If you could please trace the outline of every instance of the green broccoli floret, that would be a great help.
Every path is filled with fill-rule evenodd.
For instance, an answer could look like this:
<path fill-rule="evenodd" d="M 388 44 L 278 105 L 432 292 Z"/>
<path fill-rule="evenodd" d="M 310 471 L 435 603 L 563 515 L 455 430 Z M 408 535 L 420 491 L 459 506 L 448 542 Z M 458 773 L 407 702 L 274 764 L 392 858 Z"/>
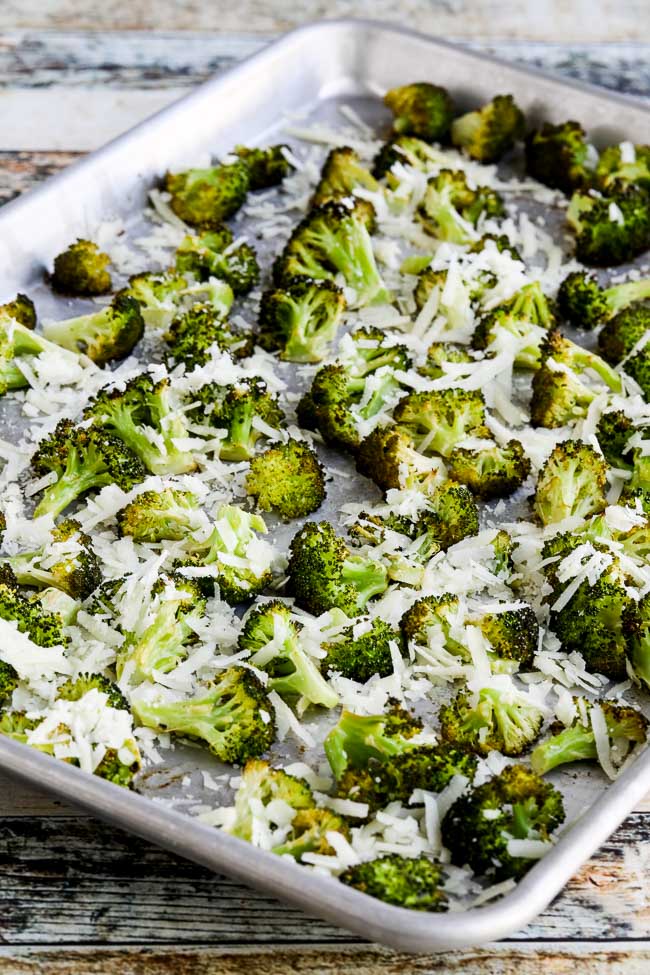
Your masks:
<path fill-rule="evenodd" d="M 650 146 L 637 144 L 633 148 L 633 159 L 623 158 L 623 152 L 620 145 L 609 146 L 600 155 L 595 173 L 596 182 L 600 188 L 606 190 L 634 185 L 650 193 Z"/>
<path fill-rule="evenodd" d="M 475 623 L 493 648 L 488 654 L 490 658 L 494 657 L 504 661 L 515 661 L 523 670 L 528 670 L 532 665 L 534 656 L 538 649 L 539 639 L 539 626 L 536 615 L 531 607 L 526 605 L 519 608 L 484 614 Z"/>
<path fill-rule="evenodd" d="M 404 857 L 394 852 L 348 868 L 338 877 L 341 882 L 383 902 L 412 910 L 435 912 L 444 911 L 447 905 L 447 897 L 442 887 L 442 873 L 441 868 L 423 855 L 411 858 Z"/>
<path fill-rule="evenodd" d="M 44 354 L 54 361 L 60 361 L 62 357 L 76 362 L 78 357 L 33 331 L 31 326 L 27 327 L 20 323 L 4 306 L 0 308 L 0 397 L 10 391 L 24 388 L 30 385 L 29 380 L 20 367 L 22 359 L 32 369 L 33 365 L 30 361 Z"/>
<path fill-rule="evenodd" d="M 250 148 L 240 145 L 235 147 L 234 154 L 247 165 L 249 175 L 250 189 L 254 191 L 269 188 L 279 184 L 295 169 L 287 157 L 288 147 L 281 143 L 263 148 Z"/>
<path fill-rule="evenodd" d="M 46 514 L 57 515 L 88 491 L 97 490 L 111 484 L 117 484 L 123 491 L 129 491 L 147 475 L 140 460 L 122 440 L 100 429 L 77 427 L 69 419 L 60 420 L 51 436 L 41 441 L 31 461 L 32 471 L 39 478 L 53 471 L 57 474 L 57 481 L 45 489 L 34 513 L 36 517 Z"/>
<path fill-rule="evenodd" d="M 512 95 L 496 95 L 479 109 L 465 114 L 455 119 L 451 127 L 451 140 L 453 145 L 465 150 L 469 156 L 483 163 L 491 163 L 499 161 L 525 134 L 525 118 L 523 113 L 515 103 Z"/>
<path fill-rule="evenodd" d="M 28 734 L 35 729 L 38 724 L 38 719 L 31 719 L 27 717 L 25 713 L 16 711 L 10 712 L 5 710 L 0 713 L 0 734 L 10 738 L 21 743 L 27 743 Z M 41 745 L 41 750 L 44 750 Z"/>
<path fill-rule="evenodd" d="M 574 699 L 575 717 L 567 727 L 556 721 L 550 728 L 551 737 L 538 744 L 531 754 L 531 766 L 537 774 L 542 775 L 560 765 L 578 761 L 599 761 L 599 756 L 592 721 L 593 710 L 596 705 L 605 723 L 611 751 L 617 765 L 622 764 L 630 750 L 637 744 L 645 743 L 647 737 L 648 721 L 641 712 L 630 706 L 620 705 L 608 700 L 594 702 L 583 699 Z"/>
<path fill-rule="evenodd" d="M 471 364 L 475 361 L 466 346 L 449 342 L 442 341 L 432 343 L 429 347 L 424 364 L 420 365 L 417 370 L 419 374 L 431 379 L 436 379 L 448 373 L 455 375 L 454 366 L 459 365 Z M 453 367 L 448 370 L 447 365 Z"/>
<path fill-rule="evenodd" d="M 645 595 L 636 603 L 629 603 L 623 611 L 622 620 L 622 626 L 625 639 L 628 667 L 636 681 L 646 687 L 650 689 L 650 595 Z"/>
<path fill-rule="evenodd" d="M 355 150 L 347 146 L 341 146 L 330 151 L 321 171 L 321 177 L 311 201 L 312 206 L 319 206 L 330 201 L 337 201 L 350 198 L 353 194 L 355 188 L 360 187 L 373 192 L 379 189 L 379 185 L 374 177 L 362 164 L 358 154 Z"/>
<path fill-rule="evenodd" d="M 588 192 L 576 191 L 572 196 L 567 213 L 567 221 L 575 236 L 575 253 L 578 260 L 590 266 L 607 266 L 618 265 L 631 261 L 650 246 L 650 210 L 647 193 L 636 187 L 629 187 L 623 190 L 613 189 L 605 195 L 593 195 Z"/>
<path fill-rule="evenodd" d="M 601 414 L 596 427 L 596 436 L 600 447 L 608 463 L 614 467 L 623 469 L 632 467 L 632 450 L 628 447 L 628 443 L 635 432 L 639 429 L 623 410 L 607 410 Z"/>
<path fill-rule="evenodd" d="M 559 189 L 568 195 L 576 188 L 590 185 L 593 178 L 592 158 L 594 154 L 581 125 L 575 121 L 568 121 L 561 124 L 544 123 L 540 129 L 530 133 L 525 140 L 526 169 L 528 174 L 549 187 Z"/>
<path fill-rule="evenodd" d="M 206 281 L 213 277 L 225 281 L 231 288 L 235 295 L 245 295 L 252 289 L 259 279 L 260 271 L 255 251 L 248 243 L 242 243 L 234 248 L 221 229 L 216 231 L 204 231 L 198 234 L 186 236 L 176 250 L 175 265 L 177 270 L 182 273 L 191 273 L 197 281 Z"/>
<path fill-rule="evenodd" d="M 500 253 L 507 253 L 511 256 L 513 260 L 523 263 L 521 255 L 508 236 L 504 234 L 485 233 L 469 247 L 468 253 L 479 253 L 487 249 L 494 247 Z"/>
<path fill-rule="evenodd" d="M 425 82 L 416 82 L 391 89 L 384 95 L 384 103 L 394 115 L 393 128 L 396 133 L 404 135 L 412 135 L 429 142 L 445 140 L 449 133 L 454 113 L 454 106 L 449 92 L 443 87 Z"/>
<path fill-rule="evenodd" d="M 510 495 L 524 482 L 530 473 L 531 465 L 522 445 L 519 441 L 512 439 L 502 447 L 497 445 L 480 449 L 456 447 L 449 458 L 448 471 L 451 478 L 469 487 L 476 496 L 484 500 Z"/>
<path fill-rule="evenodd" d="M 363 633 L 358 634 L 358 624 L 344 629 L 337 637 L 335 641 L 323 644 L 322 648 L 328 654 L 322 662 L 322 669 L 326 672 L 336 672 L 349 679 L 365 684 L 372 676 L 386 677 L 394 672 L 392 650 L 403 655 L 404 647 L 401 633 L 383 620 L 377 618 L 369 622 Z"/>
<path fill-rule="evenodd" d="M 349 530 L 352 543 L 362 545 L 381 546 L 382 556 L 387 563 L 388 575 L 391 580 L 402 582 L 408 585 L 420 586 L 427 564 L 440 550 L 439 538 L 446 535 L 446 526 L 441 526 L 439 519 L 433 511 L 425 509 L 414 520 L 405 516 L 388 514 L 384 516 L 361 513 L 357 521 Z"/>
<path fill-rule="evenodd" d="M 197 692 L 195 697 L 178 701 L 154 703 L 137 700 L 132 705 L 135 717 L 141 724 L 159 731 L 169 731 L 174 735 L 204 741 L 219 760 L 231 763 L 242 763 L 266 752 L 275 738 L 275 712 L 262 684 L 252 671 L 238 666 L 231 666 L 217 673 L 211 682 Z"/>
<path fill-rule="evenodd" d="M 236 359 L 244 358 L 252 354 L 254 346 L 253 336 L 236 331 L 230 325 L 215 309 L 212 305 L 197 303 L 188 310 L 175 317 L 163 337 L 168 346 L 166 361 L 168 368 L 172 368 L 175 364 L 182 363 L 188 370 L 205 365 L 210 361 L 214 349 L 228 352 Z"/>
<path fill-rule="evenodd" d="M 396 427 L 377 427 L 360 443 L 356 453 L 356 464 L 358 472 L 371 479 L 385 492 L 394 488 L 402 490 L 406 489 L 417 490 L 426 495 L 432 494 L 442 482 L 443 478 L 437 462 L 416 449 L 412 437 L 406 431 Z"/>
<path fill-rule="evenodd" d="M 564 822 L 565 814 L 561 793 L 524 765 L 513 765 L 505 768 L 501 773 L 457 799 L 444 817 L 441 825 L 443 845 L 451 852 L 452 863 L 459 866 L 468 864 L 476 874 L 486 874 L 496 881 L 521 877 L 536 863 L 534 858 L 517 855 L 509 849 L 510 840 L 536 840 L 547 841 L 554 830 Z"/>
<path fill-rule="evenodd" d="M 561 641 L 565 651 L 581 653 L 589 670 L 606 676 L 614 680 L 623 680 L 626 675 L 626 642 L 623 627 L 623 615 L 632 611 L 633 601 L 631 597 L 618 579 L 605 572 L 592 586 L 586 581 L 582 583 L 567 605 L 551 614 L 551 627 Z"/>
<path fill-rule="evenodd" d="M 35 329 L 37 322 L 37 315 L 34 303 L 26 294 L 18 293 L 14 299 L 1 305 L 0 306 L 0 319 L 4 319 L 7 316 L 13 319 L 26 328 L 31 330 Z"/>
<path fill-rule="evenodd" d="M 269 392 L 265 383 L 260 377 L 248 377 L 226 387 L 216 382 L 207 384 L 191 395 L 191 402 L 196 404 L 190 415 L 193 420 L 227 432 L 222 440 L 219 455 L 221 460 L 236 461 L 248 460 L 254 455 L 257 442 L 266 435 L 255 423 L 256 419 L 277 430 L 284 425 L 284 416 L 276 395 Z"/>
<path fill-rule="evenodd" d="M 252 758 L 247 761 L 241 773 L 241 779 L 235 795 L 235 816 L 234 823 L 226 828 L 227 832 L 249 842 L 252 842 L 254 825 L 253 806 L 261 803 L 265 808 L 277 800 L 289 806 L 296 811 L 312 809 L 315 804 L 311 789 L 305 780 L 289 774 L 281 769 L 271 768 L 266 760 Z"/>
<path fill-rule="evenodd" d="M 441 548 L 445 550 L 451 546 L 456 544 L 464 538 L 478 534 L 479 528 L 478 508 L 471 492 L 466 486 L 450 480 L 440 484 L 428 495 L 430 508 L 438 523 L 437 538 Z"/>
<path fill-rule="evenodd" d="M 417 257 L 411 256 L 404 260 L 400 269 L 401 273 L 417 273 L 418 279 L 413 295 L 417 310 L 421 311 L 429 300 L 433 291 L 437 288 L 438 300 L 438 307 L 445 315 L 450 329 L 456 328 L 456 319 L 457 313 L 454 303 L 447 305 L 442 301 L 449 274 L 448 269 L 436 270 L 429 266 L 430 260 L 429 256 Z M 474 273 L 470 279 L 462 281 L 462 286 L 467 293 L 473 305 L 478 305 L 486 293 L 496 285 L 497 281 L 496 275 L 488 270 L 483 270 Z M 428 261 L 423 270 L 418 268 L 419 261 Z M 459 328 L 464 324 L 464 318 L 462 314 L 459 320 Z"/>
<path fill-rule="evenodd" d="M 271 851 L 277 855 L 290 855 L 300 861 L 304 853 L 315 853 L 321 855 L 334 855 L 335 851 L 329 841 L 328 836 L 329 832 L 337 832 L 347 839 L 351 837 L 349 828 L 343 818 L 329 809 L 313 807 L 309 809 L 299 810 L 291 823 L 291 828 L 289 834 L 283 842 L 274 846 Z"/>
<path fill-rule="evenodd" d="M 122 537 L 129 536 L 139 542 L 154 543 L 164 540 L 183 540 L 189 532 L 198 527 L 197 516 L 200 509 L 198 498 L 190 492 L 165 487 L 162 491 L 144 491 L 117 513 L 118 536 Z"/>
<path fill-rule="evenodd" d="M 196 468 L 196 462 L 191 452 L 176 445 L 175 440 L 189 437 L 185 416 L 174 406 L 169 378 L 156 381 L 147 373 L 142 373 L 121 386 L 105 387 L 90 402 L 84 412 L 84 419 L 90 420 L 94 426 L 120 438 L 140 459 L 145 467 L 153 474 L 177 474 L 189 472 Z"/>
<path fill-rule="evenodd" d="M 326 357 L 336 337 L 346 304 L 342 290 L 329 280 L 313 281 L 307 278 L 297 278 L 284 287 L 266 291 L 262 296 L 259 315 L 257 340 L 261 346 L 269 351 L 280 351 L 280 359 L 297 362 L 318 362 Z"/>
<path fill-rule="evenodd" d="M 514 364 L 521 368 L 538 369 L 541 354 L 540 349 L 549 329 L 554 329 L 555 319 L 551 305 L 543 293 L 539 281 L 523 287 L 510 299 L 480 317 L 472 338 L 472 347 L 477 350 L 485 350 L 499 345 L 499 338 L 502 331 L 507 336 L 513 336 L 517 341 Z"/>
<path fill-rule="evenodd" d="M 4 661 L 0 660 L 0 706 L 4 706 L 10 701 L 14 691 L 18 685 L 20 679 L 18 673 L 12 665 Z M 0 588 L 0 600 L 2 600 L 1 587 Z"/>
<path fill-rule="evenodd" d="M 558 307 L 562 316 L 578 328 L 592 329 L 611 320 L 620 312 L 634 303 L 650 297 L 650 278 L 634 280 L 608 287 L 601 287 L 594 274 L 583 271 L 571 272 L 563 281 L 558 292 Z"/>
<path fill-rule="evenodd" d="M 291 543 L 288 571 L 291 588 L 299 604 L 316 616 L 336 607 L 342 610 L 351 618 L 360 615 L 371 598 L 384 592 L 388 584 L 386 567 L 372 558 L 352 555 L 344 541 L 336 535 L 334 528 L 326 521 L 318 523 L 309 522 L 295 535 Z"/>
<path fill-rule="evenodd" d="M 410 651 L 414 651 L 419 662 L 431 680 L 452 681 L 464 676 L 473 659 L 465 640 L 464 617 L 458 597 L 445 592 L 442 596 L 425 596 L 415 602 L 401 617 L 400 626 Z"/>
<path fill-rule="evenodd" d="M 273 272 L 275 284 L 279 287 L 286 287 L 294 277 L 335 280 L 341 274 L 346 283 L 356 294 L 355 307 L 388 302 L 390 297 L 383 282 L 375 260 L 370 233 L 374 220 L 374 212 L 370 204 L 357 199 L 354 203 L 331 201 L 311 210 L 294 231 L 280 256 L 275 262 Z"/>
<path fill-rule="evenodd" d="M 144 333 L 144 323 L 139 304 L 134 298 L 124 293 L 118 293 L 110 304 L 99 311 L 66 320 L 49 323 L 44 326 L 43 333 L 46 338 L 71 351 L 85 354 L 101 367 L 110 361 L 122 359 L 129 355 Z"/>
<path fill-rule="evenodd" d="M 643 396 L 646 401 L 650 401 L 650 350 L 646 345 L 623 363 L 624 372 L 635 381 L 641 390 Z"/>
<path fill-rule="evenodd" d="M 642 303 L 635 304 L 621 311 L 608 321 L 601 330 L 598 336 L 598 349 L 603 358 L 612 365 L 618 365 L 630 354 L 641 341 L 650 329 L 650 300 Z M 638 353 L 640 362 L 646 356 L 646 348 L 641 348 Z M 627 372 L 629 363 L 626 362 L 624 368 Z"/>
<path fill-rule="evenodd" d="M 606 492 L 607 465 L 602 457 L 593 447 L 578 440 L 569 440 L 560 443 L 555 447 L 539 473 L 533 504 L 534 513 L 544 526 L 571 517 L 586 518 L 590 515 L 603 511 L 607 505 Z"/>
<path fill-rule="evenodd" d="M 19 632 L 26 634 L 32 642 L 43 647 L 64 646 L 69 642 L 65 632 L 65 622 L 58 612 L 50 612 L 37 600 L 30 599 L 20 592 L 16 578 L 9 566 L 3 563 L 0 567 L 0 619 L 14 622 Z"/>
<path fill-rule="evenodd" d="M 426 231 L 438 239 L 458 244 L 469 244 L 475 241 L 478 236 L 475 227 L 481 217 L 500 217 L 504 215 L 503 201 L 497 192 L 485 186 L 470 187 L 463 171 L 443 169 L 436 176 L 432 176 L 428 181 L 425 193 L 417 214 Z"/>
<path fill-rule="evenodd" d="M 190 277 L 172 270 L 160 273 L 148 272 L 130 276 L 128 287 L 121 292 L 134 298 L 140 303 L 143 318 L 146 324 L 154 328 L 167 328 L 176 316 L 190 309 L 197 303 L 209 304 L 220 318 L 225 318 L 232 307 L 234 296 L 232 288 L 225 281 L 212 277 L 204 282 L 193 282 Z"/>
<path fill-rule="evenodd" d="M 292 620 L 290 607 L 277 600 L 255 606 L 246 618 L 238 639 L 238 649 L 251 651 L 249 662 L 269 675 L 268 688 L 277 692 L 280 696 L 298 700 L 301 708 L 311 704 L 332 708 L 338 704 L 338 696 L 320 673 L 318 663 L 300 644 L 300 626 Z"/>
<path fill-rule="evenodd" d="M 118 750 L 109 748 L 100 762 L 94 770 L 93 774 L 123 788 L 133 788 L 133 781 L 140 768 L 141 760 L 138 752 L 133 754 L 133 749 L 129 749 L 134 756 L 131 764 L 124 763 L 120 758 L 125 749 Z"/>
<path fill-rule="evenodd" d="M 244 203 L 251 184 L 250 168 L 245 161 L 240 159 L 233 163 L 219 165 L 204 169 L 191 169 L 178 173 L 166 173 L 164 183 L 166 191 L 171 195 L 170 206 L 180 219 L 191 225 L 205 229 L 220 225 L 223 221 L 234 215 Z"/>
<path fill-rule="evenodd" d="M 395 189 L 398 181 L 391 171 L 397 163 L 426 172 L 432 167 L 439 167 L 446 164 L 448 160 L 443 151 L 434 148 L 426 142 L 413 136 L 401 135 L 392 138 L 382 146 L 373 159 L 372 174 L 377 180 L 387 176 L 389 185 Z"/>
<path fill-rule="evenodd" d="M 483 688 L 473 695 L 461 690 L 451 703 L 440 708 L 439 714 L 442 740 L 459 747 L 466 747 L 483 755 L 497 749 L 507 756 L 517 756 L 523 753 L 538 736 L 543 722 L 544 712 L 527 695 L 516 690 L 513 685 L 512 689 Z"/>
<path fill-rule="evenodd" d="M 348 769 L 365 769 L 371 759 L 380 761 L 403 752 L 421 743 L 411 741 L 423 731 L 422 722 L 403 708 L 397 701 L 390 699 L 387 712 L 379 715 L 358 715 L 344 709 L 337 724 L 329 733 L 324 742 L 325 752 L 337 782 Z"/>
<path fill-rule="evenodd" d="M 50 280 L 54 289 L 64 294 L 79 296 L 91 296 L 103 294 L 111 290 L 112 284 L 111 276 L 108 270 L 111 260 L 93 241 L 78 238 L 75 243 L 69 245 L 67 249 L 55 257 L 53 271 Z"/>
<path fill-rule="evenodd" d="M 285 520 L 303 517 L 316 511 L 325 499 L 325 471 L 312 448 L 303 441 L 291 439 L 285 442 L 272 443 L 264 452 L 256 455 L 251 460 L 245 483 L 246 491 L 263 511 L 275 511 Z"/>
<path fill-rule="evenodd" d="M 102 578 L 100 563 L 92 548 L 92 538 L 82 531 L 79 523 L 72 519 L 65 519 L 51 530 L 51 543 L 40 550 L 12 555 L 1 563 L 10 566 L 19 585 L 41 588 L 53 587 L 61 590 L 76 600 L 84 600 L 100 585 Z"/>
<path fill-rule="evenodd" d="M 84 673 L 73 679 L 69 679 L 59 686 L 57 693 L 58 698 L 71 701 L 78 701 L 87 693 L 92 690 L 96 690 L 107 696 L 107 705 L 112 708 L 129 711 L 129 704 L 118 686 L 108 678 L 100 674 L 92 673 Z"/>
<path fill-rule="evenodd" d="M 481 391 L 447 388 L 441 390 L 410 393 L 399 401 L 393 412 L 393 417 L 397 426 L 411 437 L 417 450 L 425 455 L 434 454 L 449 457 L 454 451 L 458 443 L 468 437 L 490 439 L 490 434 L 485 422 L 485 402 Z"/>

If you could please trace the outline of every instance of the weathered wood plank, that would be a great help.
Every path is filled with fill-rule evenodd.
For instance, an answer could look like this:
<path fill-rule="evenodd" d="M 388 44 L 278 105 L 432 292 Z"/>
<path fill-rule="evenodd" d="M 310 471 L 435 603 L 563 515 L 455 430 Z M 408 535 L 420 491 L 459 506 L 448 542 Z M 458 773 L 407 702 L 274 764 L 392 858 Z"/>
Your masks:
<path fill-rule="evenodd" d="M 12 152 L 0 151 L 0 204 L 5 203 L 57 172 L 78 158 L 78 154 L 67 152 Z"/>

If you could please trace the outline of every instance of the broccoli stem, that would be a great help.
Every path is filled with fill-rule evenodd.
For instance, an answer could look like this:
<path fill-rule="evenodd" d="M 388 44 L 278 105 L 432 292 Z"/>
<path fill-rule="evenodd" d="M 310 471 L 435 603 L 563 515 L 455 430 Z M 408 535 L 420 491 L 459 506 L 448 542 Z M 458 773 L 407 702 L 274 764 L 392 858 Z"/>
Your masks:
<path fill-rule="evenodd" d="M 572 361 L 581 369 L 589 369 L 596 373 L 609 387 L 612 391 L 620 393 L 622 389 L 622 381 L 620 375 L 609 365 L 604 360 L 585 349 L 583 349 L 577 345 L 573 345 L 571 357 Z"/>
<path fill-rule="evenodd" d="M 537 746 L 533 751 L 531 757 L 531 765 L 534 771 L 540 774 L 544 774 L 559 765 L 582 760 L 596 760 L 598 756 L 596 748 L 594 735 L 591 726 L 577 725 L 569 727 Z"/>
<path fill-rule="evenodd" d="M 344 584 L 353 586 L 358 592 L 358 608 L 363 609 L 369 600 L 375 596 L 385 592 L 387 585 L 387 575 L 385 567 L 380 563 L 373 564 L 361 557 L 352 556 L 344 561 L 342 569 L 342 580 Z"/>
<path fill-rule="evenodd" d="M 624 309 L 634 302 L 638 302 L 650 297 L 650 278 L 647 278 L 638 280 L 626 282 L 609 288 L 604 290 L 604 296 L 610 309 L 613 314 Z"/>
<path fill-rule="evenodd" d="M 34 517 L 40 517 L 47 514 L 58 515 L 84 493 L 93 489 L 110 483 L 110 479 L 99 466 L 80 470 L 74 464 L 68 463 L 64 472 L 58 480 L 45 491 L 34 512 Z"/>

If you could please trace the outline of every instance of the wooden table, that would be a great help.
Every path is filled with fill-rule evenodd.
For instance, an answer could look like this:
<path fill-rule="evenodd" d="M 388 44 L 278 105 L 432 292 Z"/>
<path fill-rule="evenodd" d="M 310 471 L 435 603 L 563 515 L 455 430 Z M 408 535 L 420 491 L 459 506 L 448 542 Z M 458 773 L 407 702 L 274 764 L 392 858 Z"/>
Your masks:
<path fill-rule="evenodd" d="M 541 917 L 510 940 L 475 950 L 412 958 L 362 943 L 355 937 L 81 815 L 72 809 L 0 778 L 0 972 L 57 974 L 122 972 L 137 975 L 240 972 L 387 975 L 400 972 L 508 975 L 647 975 L 650 971 L 650 796 Z M 242 2 L 221 18 L 222 4 L 162 1 L 115 5 L 45 0 L 4 0 L 0 7 L 0 202 L 6 201 L 212 74 L 256 49 L 266 38 L 264 32 L 293 24 L 302 16 L 321 12 L 325 5 L 313 0 L 296 4 Z M 604 45 L 559 44 L 556 38 L 578 33 L 563 4 L 530 4 L 531 17 L 492 2 L 436 4 L 423 0 L 406 0 L 400 5 L 418 26 L 453 35 L 520 38 L 522 25 L 536 42 L 484 40 L 476 45 L 500 54 L 639 95 L 650 95 L 650 45 L 633 44 L 636 36 L 650 38 L 646 0 L 621 4 L 595 0 L 580 24 L 590 42 L 607 36 L 617 42 Z M 79 32 L 76 27 L 240 30 L 224 34 L 122 31 L 90 35 Z M 343 2 L 338 3 L 340 13 L 388 15 L 393 5 Z M 242 27 L 259 31 L 254 35 L 241 33 Z"/>

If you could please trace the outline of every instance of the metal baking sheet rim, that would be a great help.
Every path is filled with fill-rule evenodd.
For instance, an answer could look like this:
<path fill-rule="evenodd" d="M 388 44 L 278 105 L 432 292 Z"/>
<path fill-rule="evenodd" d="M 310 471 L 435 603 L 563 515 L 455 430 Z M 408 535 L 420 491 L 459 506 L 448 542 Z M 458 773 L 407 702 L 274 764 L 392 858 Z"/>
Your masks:
<path fill-rule="evenodd" d="M 0 770 L 73 803 L 101 818 L 182 856 L 262 890 L 362 936 L 403 951 L 422 952 L 474 946 L 512 934 L 540 913 L 573 875 L 650 790 L 650 750 L 644 754 L 570 827 L 555 847 L 512 891 L 495 903 L 461 912 L 442 914 L 421 913 L 387 905 L 257 848 L 142 796 L 124 790 L 10 740 L 0 739 Z M 604 138 L 620 138 L 650 123 L 650 113 L 641 103 L 579 83 L 566 82 L 539 71 L 519 67 L 407 30 L 366 20 L 334 20 L 298 28 L 219 77 L 212 80 L 65 171 L 0 210 L 0 269 L 6 285 L 11 265 L 24 259 L 37 268 L 57 243 L 56 221 L 48 221 L 35 248 L 33 229 L 26 218 L 65 196 L 66 215 L 88 219 L 87 209 L 97 192 L 93 174 L 110 169 L 112 190 L 116 195 L 122 175 L 132 178 L 137 147 L 154 142 L 159 151 L 141 180 L 174 164 L 174 150 L 155 136 L 174 130 L 175 121 L 199 118 L 206 105 L 242 87 L 245 110 L 238 115 L 243 124 L 234 134 L 231 124 L 222 134 L 229 142 L 253 136 L 255 95 L 251 83 L 276 63 L 294 64 L 296 55 L 306 61 L 311 44 L 328 51 L 327 65 L 315 58 L 308 68 L 318 74 L 317 99 L 352 89 L 368 94 L 378 91 L 363 73 L 378 41 L 392 39 L 395 53 L 405 53 L 409 47 L 435 54 L 436 78 L 444 81 L 444 62 L 489 69 L 489 94 L 494 93 L 496 72 L 505 90 L 532 84 L 533 97 L 523 104 L 529 113 L 539 112 L 545 102 L 571 90 L 581 103 L 574 113 Z M 395 56 L 383 82 L 385 88 L 408 79 Z M 476 90 L 476 74 L 468 69 L 469 88 Z"/>

